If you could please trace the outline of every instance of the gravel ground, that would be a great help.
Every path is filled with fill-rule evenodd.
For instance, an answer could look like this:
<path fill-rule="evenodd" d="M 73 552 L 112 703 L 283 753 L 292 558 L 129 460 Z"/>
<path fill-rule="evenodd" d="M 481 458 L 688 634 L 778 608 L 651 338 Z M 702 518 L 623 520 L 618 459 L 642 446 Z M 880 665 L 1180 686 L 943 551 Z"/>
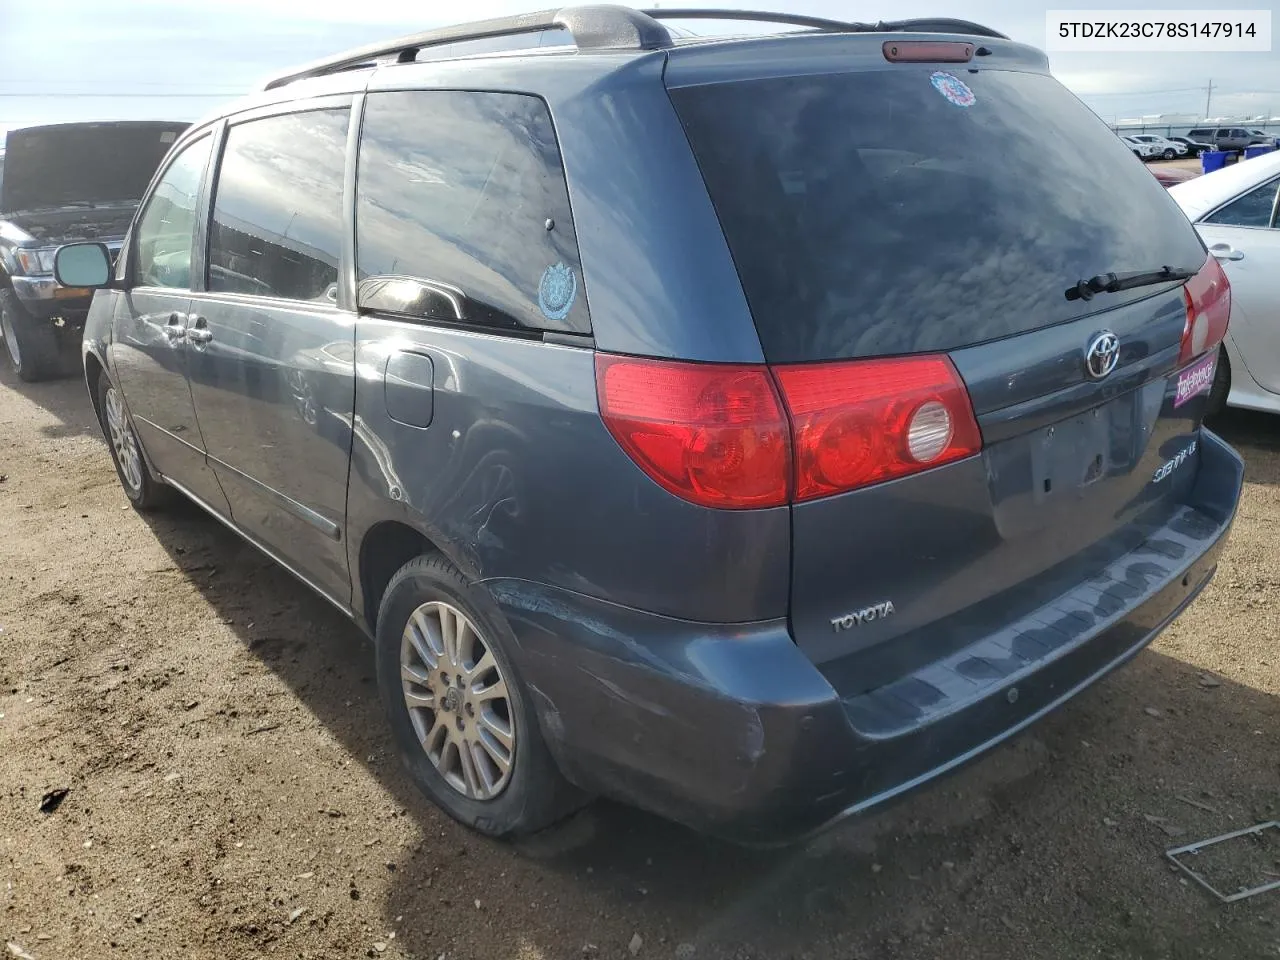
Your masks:
<path fill-rule="evenodd" d="M 0 375 L 0 935 L 16 958 L 397 958 L 498 960 L 669 958 L 1243 958 L 1280 956 L 1280 891 L 1223 908 L 1169 868 L 1163 849 L 1280 816 L 1280 661 L 1276 562 L 1280 499 L 1280 419 L 1232 413 L 1218 426 L 1250 462 L 1241 515 L 1214 585 L 1150 650 L 1016 742 L 876 817 L 847 826 L 802 849 L 764 853 L 725 846 L 635 811 L 601 801 L 550 833 L 514 846 L 478 839 L 422 801 L 399 768 L 383 729 L 367 645 L 338 614 L 193 507 L 145 520 L 126 505 L 78 380 L 19 387 L 6 368 Z M 1227 863 L 1280 873 L 1276 845 L 1227 853 Z M 41 812 L 42 797 L 69 789 L 55 811 Z"/>

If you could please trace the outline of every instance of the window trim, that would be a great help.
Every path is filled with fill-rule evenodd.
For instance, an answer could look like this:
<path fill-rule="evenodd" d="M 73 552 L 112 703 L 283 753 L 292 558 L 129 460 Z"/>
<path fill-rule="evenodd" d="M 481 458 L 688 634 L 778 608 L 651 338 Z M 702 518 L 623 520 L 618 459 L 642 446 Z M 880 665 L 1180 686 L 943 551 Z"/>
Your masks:
<path fill-rule="evenodd" d="M 1197 225 L 1203 224 L 1212 227 L 1225 227 L 1234 229 L 1257 230 L 1272 230 L 1277 228 L 1280 215 L 1280 173 L 1271 178 L 1263 181 L 1235 195 L 1204 214 L 1196 221 Z M 1211 221 L 1210 218 L 1247 195 L 1269 185 L 1273 188 L 1273 198 L 1271 215 L 1269 224 L 1265 226 L 1234 224 Z"/>
<path fill-rule="evenodd" d="M 207 200 L 209 177 L 219 144 L 220 123 L 202 129 L 200 133 L 177 144 L 158 170 L 147 190 L 131 225 L 126 247 L 121 248 L 126 261 L 123 269 L 122 289 L 129 291 L 137 290 L 149 292 L 191 294 L 198 275 L 196 267 L 201 266 L 200 245 L 203 220 L 202 212 Z M 197 191 L 193 219 L 191 266 L 187 288 L 160 287 L 137 283 L 139 229 L 154 199 L 155 191 L 180 157 L 206 137 L 210 140 L 209 152 Z"/>
<path fill-rule="evenodd" d="M 353 312 L 354 299 L 345 282 L 348 269 L 354 277 L 354 222 L 352 218 L 355 192 L 349 192 L 353 168 L 353 137 L 358 140 L 363 110 L 364 93 L 331 94 L 259 106 L 220 120 L 213 164 L 209 164 L 202 218 L 198 231 L 203 233 L 201 240 L 200 274 L 191 287 L 193 294 L 202 294 L 204 299 L 215 298 L 232 302 L 263 306 L 300 305 L 323 312 Z M 272 117 L 334 109 L 349 111 L 341 196 L 339 251 L 337 273 L 337 301 L 333 303 L 257 294 L 210 290 L 208 282 L 214 207 L 228 138 L 232 127 Z"/>
<path fill-rule="evenodd" d="M 595 331 L 591 316 L 588 288 L 574 209 L 574 202 L 568 169 L 552 105 L 545 96 L 531 90 L 468 86 L 423 87 L 417 84 L 396 84 L 367 89 L 357 95 L 360 111 L 355 147 L 350 157 L 350 240 L 351 310 L 356 316 L 423 327 L 491 335 L 512 339 L 541 341 L 570 346 L 595 345 Z M 453 94 L 484 94 L 527 97 L 540 103 L 545 110 L 560 161 L 560 169 L 570 221 L 574 226 L 580 296 L 586 309 L 590 327 L 587 331 L 547 330 L 535 327 L 504 328 L 478 322 L 421 317 L 360 307 L 358 301 L 358 184 L 360 147 L 364 141 L 364 127 L 368 96 L 398 93 Z M 432 282 L 448 282 L 437 278 L 415 278 Z"/>

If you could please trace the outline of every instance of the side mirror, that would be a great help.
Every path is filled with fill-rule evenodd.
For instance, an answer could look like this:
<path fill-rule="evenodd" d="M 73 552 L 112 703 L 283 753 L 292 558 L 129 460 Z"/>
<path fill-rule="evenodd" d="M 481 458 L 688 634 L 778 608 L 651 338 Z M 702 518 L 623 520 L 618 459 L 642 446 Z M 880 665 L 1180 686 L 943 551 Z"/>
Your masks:
<path fill-rule="evenodd" d="M 112 273 L 109 253 L 104 244 L 91 242 L 65 244 L 56 250 L 54 261 L 54 276 L 58 283 L 68 287 L 81 288 L 104 288 L 110 286 Z"/>

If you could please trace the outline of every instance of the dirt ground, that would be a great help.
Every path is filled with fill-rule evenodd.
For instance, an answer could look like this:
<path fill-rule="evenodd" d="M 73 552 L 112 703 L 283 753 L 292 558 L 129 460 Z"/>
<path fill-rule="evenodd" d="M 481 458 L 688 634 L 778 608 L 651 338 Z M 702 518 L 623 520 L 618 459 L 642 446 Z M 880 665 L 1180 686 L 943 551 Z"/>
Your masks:
<path fill-rule="evenodd" d="M 376 697 L 369 648 L 335 611 L 193 507 L 146 521 L 126 505 L 79 381 L 18 386 L 6 368 L 0 382 L 0 937 L 15 958 L 423 958 L 427 960 L 580 960 L 584 958 L 974 958 L 1247 958 L 1280 956 L 1280 891 L 1223 907 L 1171 869 L 1164 849 L 1280 816 L 1280 543 L 1280 418 L 1232 414 L 1218 426 L 1248 459 L 1248 485 L 1229 549 L 1211 588 L 1147 653 L 1006 748 L 887 811 L 797 849 L 763 853 L 729 847 L 623 807 L 600 802 L 547 835 L 514 846 L 479 840 L 417 796 L 392 754 Z M 1226 866 L 1250 866 L 1258 883 L 1280 874 L 1275 854 L 1244 845 L 1225 852 Z M 41 812 L 42 797 L 56 788 L 70 791 L 54 812 Z"/>

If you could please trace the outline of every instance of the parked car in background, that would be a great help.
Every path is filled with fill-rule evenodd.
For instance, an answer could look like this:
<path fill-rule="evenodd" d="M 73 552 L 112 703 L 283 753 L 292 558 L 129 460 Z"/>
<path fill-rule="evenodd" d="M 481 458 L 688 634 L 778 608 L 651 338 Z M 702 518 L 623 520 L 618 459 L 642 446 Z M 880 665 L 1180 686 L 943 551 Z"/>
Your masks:
<path fill-rule="evenodd" d="M 64 123 L 13 130 L 6 137 L 4 177 L 0 182 L 0 333 L 9 361 L 23 380 L 34 381 L 62 373 L 69 359 L 78 360 L 81 334 L 93 291 L 59 286 L 53 276 L 53 255 L 59 244 L 88 239 L 103 243 L 112 254 L 118 249 L 140 198 L 163 156 L 189 124 L 182 122 L 129 122 Z"/>
<path fill-rule="evenodd" d="M 1161 148 L 1153 143 L 1141 140 L 1132 136 L 1122 136 L 1121 139 L 1136 157 L 1145 161 L 1157 158 L 1161 155 Z"/>
<path fill-rule="evenodd" d="M 1217 149 L 1213 143 L 1197 140 L 1190 137 L 1176 136 L 1168 138 L 1172 141 L 1183 144 L 1187 149 L 1186 151 L 1189 156 L 1198 157 L 1203 153 L 1207 151 L 1211 151 Z"/>
<path fill-rule="evenodd" d="M 1249 146 L 1273 143 L 1273 138 L 1259 132 L 1254 132 L 1242 127 L 1204 127 L 1191 130 L 1188 134 L 1188 138 L 1211 143 L 1220 151 L 1241 151 Z"/>
<path fill-rule="evenodd" d="M 607 793 L 716 834 L 757 842 L 798 836 L 887 801 L 1009 738 L 1139 652 L 1211 578 L 1242 488 L 1242 460 L 1200 423 L 1230 300 L 1225 278 L 1175 204 L 1089 109 L 1050 75 L 1045 55 L 982 26 L 952 20 L 859 25 L 820 20 L 821 31 L 678 43 L 655 14 L 595 5 L 451 28 L 355 50 L 291 72 L 184 134 L 153 183 L 114 274 L 101 245 L 69 244 L 55 258 L 63 281 L 98 288 L 85 337 L 85 375 L 127 498 L 144 510 L 178 489 L 312 586 L 374 638 L 376 675 L 395 745 L 416 784 L 451 816 L 491 836 L 535 831 L 591 794 Z M 449 59 L 448 42 L 559 28 L 581 49 Z"/>
<path fill-rule="evenodd" d="M 1223 265 L 1232 287 L 1230 327 L 1222 348 L 1211 404 L 1216 410 L 1225 405 L 1280 413 L 1280 223 L 1277 218 L 1280 201 L 1280 151 L 1242 162 L 1173 187 L 1169 192 L 1196 228 L 1211 254 Z"/>
<path fill-rule="evenodd" d="M 1148 134 L 1130 135 L 1129 139 L 1137 142 L 1150 144 L 1156 147 L 1157 155 L 1163 159 L 1169 160 L 1187 154 L 1187 147 L 1182 143 L 1160 136 Z"/>
<path fill-rule="evenodd" d="M 1198 171 L 1184 169 L 1179 167 L 1166 165 L 1158 165 L 1150 168 L 1154 176 L 1162 185 L 1167 187 L 1193 179 L 1200 175 Z"/>

